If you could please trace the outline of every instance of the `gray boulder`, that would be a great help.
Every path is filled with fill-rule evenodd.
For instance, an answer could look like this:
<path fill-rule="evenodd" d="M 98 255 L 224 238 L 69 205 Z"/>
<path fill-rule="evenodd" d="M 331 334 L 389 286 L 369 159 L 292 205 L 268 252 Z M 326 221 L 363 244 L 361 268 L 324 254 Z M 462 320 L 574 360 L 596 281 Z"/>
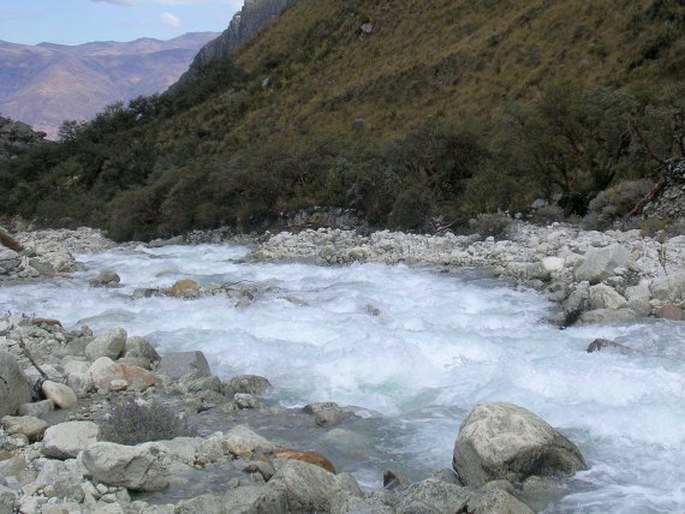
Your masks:
<path fill-rule="evenodd" d="M 625 308 L 619 309 L 598 309 L 592 310 L 582 313 L 578 321 L 583 324 L 595 324 L 618 323 L 635 320 L 637 317 L 637 313 L 631 309 Z"/>
<path fill-rule="evenodd" d="M 288 512 L 287 507 L 287 499 L 284 493 L 273 487 L 268 486 L 245 486 L 229 490 L 223 497 L 222 501 L 225 512 L 232 514 L 284 514 Z"/>
<path fill-rule="evenodd" d="M 120 282 L 120 278 L 116 271 L 110 268 L 105 268 L 99 272 L 97 276 L 89 280 L 89 284 L 93 287 L 115 287 L 119 286 Z"/>
<path fill-rule="evenodd" d="M 454 447 L 453 460 L 453 467 L 464 484 L 478 486 L 493 480 L 505 479 L 511 482 L 523 480 L 531 475 L 544 476 L 553 476 L 569 474 L 587 467 L 578 448 L 569 440 L 536 415 L 520 406 L 502 402 L 477 405 L 462 424 Z"/>
<path fill-rule="evenodd" d="M 127 338 L 127 332 L 122 328 L 115 328 L 109 330 L 103 334 L 94 339 L 91 343 L 86 346 L 86 354 L 91 360 L 95 360 L 101 357 L 107 357 L 115 361 L 123 353 Z"/>
<path fill-rule="evenodd" d="M 42 443 L 42 451 L 45 456 L 63 459 L 67 459 L 77 457 L 78 453 L 97 441 L 97 436 L 99 432 L 99 428 L 95 423 L 87 421 L 70 421 L 49 427 L 45 432 Z"/>
<path fill-rule="evenodd" d="M 30 388 L 26 378 L 23 372 L 12 355 L 6 352 L 0 352 L 0 397 L 2 400 L 0 403 L 0 416 L 11 415 L 15 414 L 21 405 L 30 402 L 31 398 Z"/>
<path fill-rule="evenodd" d="M 249 459 L 257 457 L 264 453 L 274 451 L 275 445 L 263 437 L 257 434 L 244 425 L 235 425 L 229 432 L 225 434 L 222 440 L 222 445 L 225 453 L 229 453 L 237 457 L 245 459 Z"/>
<path fill-rule="evenodd" d="M 31 441 L 38 441 L 43 435 L 48 426 L 47 422 L 39 418 L 30 416 L 5 416 L 0 419 L 0 424 L 6 431 L 8 435 L 19 434 L 23 434 Z"/>
<path fill-rule="evenodd" d="M 39 475 L 36 479 L 35 483 L 43 487 L 50 486 L 52 496 L 61 499 L 68 499 L 80 502 L 83 500 L 85 495 L 81 485 L 84 479 L 82 473 L 83 469 L 78 464 L 76 460 L 62 461 L 58 461 L 45 459 L 42 463 Z"/>
<path fill-rule="evenodd" d="M 261 396 L 272 387 L 271 384 L 267 378 L 255 375 L 237 375 L 222 384 L 224 394 L 228 396 L 232 396 L 236 393 L 241 393 L 250 394 L 256 396 Z"/>
<path fill-rule="evenodd" d="M 534 514 L 534 511 L 526 504 L 517 498 L 514 488 L 509 482 L 503 481 L 493 481 L 485 485 L 479 498 L 473 505 L 469 503 L 469 512 L 474 512 L 478 514 Z"/>
<path fill-rule="evenodd" d="M 157 455 L 162 451 L 154 446 L 129 446 L 106 442 L 97 442 L 85 450 L 82 455 L 83 463 L 94 479 L 106 485 L 126 487 L 128 489 L 138 491 L 158 491 L 167 487 L 169 482 L 164 475 L 164 470 Z"/>
<path fill-rule="evenodd" d="M 308 404 L 304 408 L 305 412 L 314 416 L 316 425 L 323 427 L 328 427 L 333 426 L 340 422 L 345 417 L 345 413 L 335 402 L 320 402 Z"/>
<path fill-rule="evenodd" d="M 623 354 L 629 354 L 633 351 L 629 347 L 613 341 L 601 338 L 598 338 L 589 344 L 587 351 L 588 353 L 592 353 L 609 349 L 615 350 Z"/>
<path fill-rule="evenodd" d="M 177 379 L 189 374 L 197 374 L 200 376 L 211 376 L 211 371 L 209 365 L 203 353 L 199 351 L 191 351 L 189 352 L 174 352 L 163 355 L 159 367 L 159 371 L 172 379 Z"/>
<path fill-rule="evenodd" d="M 358 497 L 361 493 L 358 486 L 350 474 L 335 475 L 318 466 L 294 459 L 276 459 L 276 472 L 268 484 L 285 493 L 288 503 L 288 508 L 292 511 L 314 512 L 319 511 L 326 512 L 330 510 L 332 500 L 335 495 L 346 491 Z"/>
<path fill-rule="evenodd" d="M 14 512 L 16 512 L 14 508 L 17 497 L 17 493 L 13 490 L 0 484 L 0 514 L 11 514 Z"/>
<path fill-rule="evenodd" d="M 605 284 L 597 284 L 589 288 L 589 301 L 590 309 L 611 309 L 615 310 L 625 307 L 627 303 L 626 299 L 611 287 Z"/>
<path fill-rule="evenodd" d="M 142 337 L 136 336 L 127 338 L 124 353 L 124 358 L 132 361 L 132 363 L 137 365 L 146 369 L 151 369 L 153 365 L 159 362 L 161 358 L 155 349 L 147 340 Z"/>
<path fill-rule="evenodd" d="M 75 406 L 78 401 L 77 397 L 73 390 L 67 385 L 47 380 L 42 383 L 41 388 L 46 398 L 53 401 L 54 405 L 60 408 L 69 408 Z"/>
<path fill-rule="evenodd" d="M 685 299 L 685 272 L 681 272 L 674 274 L 656 278 L 651 282 L 649 287 L 652 297 L 658 300 L 676 302 Z"/>
<path fill-rule="evenodd" d="M 396 508 L 397 514 L 411 514 L 420 512 L 427 514 L 439 514 L 449 512 L 459 512 L 469 499 L 469 489 L 434 479 L 430 478 L 411 485 L 402 492 Z"/>
<path fill-rule="evenodd" d="M 591 284 L 596 284 L 614 275 L 616 268 L 623 267 L 630 261 L 630 252 L 624 247 L 619 244 L 615 244 L 610 246 L 602 248 L 592 248 L 585 254 L 584 259 L 580 266 L 575 271 L 575 278 L 577 282 L 587 281 Z"/>

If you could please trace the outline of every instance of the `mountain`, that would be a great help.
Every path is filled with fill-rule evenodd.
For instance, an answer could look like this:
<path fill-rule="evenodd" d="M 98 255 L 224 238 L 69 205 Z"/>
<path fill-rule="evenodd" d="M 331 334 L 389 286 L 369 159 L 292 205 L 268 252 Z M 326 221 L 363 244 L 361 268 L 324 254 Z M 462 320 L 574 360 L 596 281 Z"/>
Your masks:
<path fill-rule="evenodd" d="M 163 91 L 177 80 L 186 69 L 199 48 L 217 34 L 208 32 L 187 34 L 168 41 L 162 41 L 146 38 L 126 43 L 114 42 L 96 42 L 73 46 L 44 43 L 35 46 L 21 45 L 0 41 L 0 113 L 10 118 L 24 121 L 54 138 L 63 120 L 88 120 L 106 105 L 119 101 L 126 101 L 141 95 L 149 95 Z"/>
<path fill-rule="evenodd" d="M 559 203 L 565 214 L 583 215 L 600 191 L 613 217 L 629 212 L 645 185 L 613 190 L 631 181 L 657 182 L 659 169 L 685 153 L 685 6 L 670 0 L 597 0 L 593 2 L 569 2 L 565 0 L 442 0 L 433 2 L 353 0 L 297 0 L 240 47 L 197 68 L 197 76 L 162 95 L 98 113 L 92 123 L 74 129 L 63 144 L 42 147 L 15 158 L 0 176 L 0 210 L 55 225 L 89 224 L 105 227 L 115 239 L 164 237 L 193 229 L 228 225 L 243 231 L 262 230 L 286 223 L 290 212 L 321 206 L 359 211 L 371 226 L 421 231 L 433 220 L 453 228 L 481 212 L 526 210 L 536 198 Z"/>
<path fill-rule="evenodd" d="M 296 0 L 246 0 L 241 10 L 234 15 L 228 27 L 220 36 L 206 44 L 195 57 L 188 70 L 179 78 L 179 83 L 184 83 L 198 77 L 202 69 L 212 62 L 226 55 L 253 37 L 263 25 L 274 18 L 289 5 L 293 4 Z"/>

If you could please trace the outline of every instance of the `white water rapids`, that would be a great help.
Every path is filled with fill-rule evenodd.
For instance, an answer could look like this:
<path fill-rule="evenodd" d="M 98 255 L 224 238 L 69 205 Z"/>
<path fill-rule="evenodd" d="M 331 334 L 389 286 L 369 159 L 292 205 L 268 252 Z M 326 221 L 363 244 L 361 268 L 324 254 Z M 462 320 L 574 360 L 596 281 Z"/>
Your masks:
<path fill-rule="evenodd" d="M 67 328 L 84 322 L 97 333 L 120 325 L 130 334 L 149 337 L 160 353 L 200 349 L 206 355 L 214 373 L 224 379 L 242 372 L 267 376 L 275 386 L 275 400 L 289 407 L 322 400 L 363 407 L 387 420 L 374 443 L 382 446 L 395 468 L 418 480 L 434 469 L 449 467 L 459 424 L 477 402 L 507 401 L 532 410 L 578 444 L 590 468 L 565 482 L 567 494 L 546 509 L 550 512 L 676 512 L 685 510 L 685 323 L 647 320 L 627 325 L 575 327 L 562 331 L 543 322 L 555 307 L 535 292 L 515 290 L 472 270 L 447 274 L 433 268 L 361 264 L 344 267 L 321 267 L 305 264 L 246 264 L 239 261 L 248 249 L 227 244 L 155 248 L 138 247 L 78 256 L 88 269 L 70 279 L 0 286 L 0 309 L 60 319 Z M 193 300 L 158 297 L 133 299 L 135 288 L 168 287 L 180 278 L 191 278 L 204 285 L 240 282 L 257 286 L 256 301 L 242 308 L 223 295 Z M 87 281 L 105 267 L 113 267 L 122 278 L 122 287 L 115 289 L 90 288 Z M 587 354 L 586 346 L 597 337 L 611 338 L 636 350 L 627 356 L 611 351 Z M 381 470 L 347 463 L 343 470 L 354 472 L 362 483 L 380 479 Z"/>

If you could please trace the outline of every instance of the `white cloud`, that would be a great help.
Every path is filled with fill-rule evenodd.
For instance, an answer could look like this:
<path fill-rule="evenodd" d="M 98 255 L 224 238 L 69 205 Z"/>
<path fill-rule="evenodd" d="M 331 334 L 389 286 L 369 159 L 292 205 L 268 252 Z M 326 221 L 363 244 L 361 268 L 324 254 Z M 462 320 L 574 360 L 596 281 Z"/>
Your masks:
<path fill-rule="evenodd" d="M 168 12 L 163 12 L 160 16 L 160 21 L 164 24 L 175 28 L 180 27 L 181 23 L 181 19 L 177 16 L 167 11 Z"/>
<path fill-rule="evenodd" d="M 98 2 L 107 3 L 111 4 L 116 5 L 130 6 L 133 5 L 133 0 L 90 0 L 93 2 Z"/>

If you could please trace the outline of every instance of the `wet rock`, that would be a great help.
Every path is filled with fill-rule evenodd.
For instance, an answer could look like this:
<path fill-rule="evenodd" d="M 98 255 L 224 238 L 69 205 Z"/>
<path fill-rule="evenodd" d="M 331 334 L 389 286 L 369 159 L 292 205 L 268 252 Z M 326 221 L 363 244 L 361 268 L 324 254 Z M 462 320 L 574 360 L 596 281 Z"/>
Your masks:
<path fill-rule="evenodd" d="M 468 485 L 482 485 L 492 480 L 504 479 L 512 482 L 523 480 L 531 475 L 546 476 L 564 475 L 586 468 L 584 460 L 577 447 L 569 440 L 536 415 L 520 406 L 502 402 L 477 405 L 462 424 L 454 449 L 453 460 L 453 467 L 458 474 L 462 482 Z"/>
<path fill-rule="evenodd" d="M 164 470 L 160 464 L 157 456 L 158 450 L 153 446 L 142 447 L 138 446 L 134 447 L 107 442 L 97 442 L 83 451 L 82 457 L 83 463 L 94 479 L 104 484 L 125 487 L 130 490 L 139 491 L 158 491 L 168 487 L 168 481 L 164 474 Z"/>
<path fill-rule="evenodd" d="M 42 444 L 42 451 L 45 456 L 66 459 L 77 457 L 78 453 L 96 442 L 99 431 L 99 427 L 94 423 L 87 421 L 71 421 L 48 427 L 44 434 Z"/>
<path fill-rule="evenodd" d="M 671 304 L 666 304 L 655 311 L 655 316 L 659 318 L 675 321 L 681 321 L 685 319 L 685 314 L 681 308 L 675 305 Z"/>
<path fill-rule="evenodd" d="M 259 401 L 253 396 L 249 394 L 243 393 L 236 393 L 233 400 L 236 407 L 240 409 L 256 409 L 260 407 Z"/>
<path fill-rule="evenodd" d="M 224 394 L 228 396 L 232 396 L 236 393 L 243 393 L 257 396 L 261 396 L 273 387 L 267 378 L 255 375 L 238 375 L 225 382 L 223 385 Z"/>
<path fill-rule="evenodd" d="M 127 334 L 125 330 L 121 328 L 115 328 L 109 330 L 95 339 L 91 343 L 87 345 L 85 350 L 86 354 L 91 360 L 95 360 L 101 357 L 106 357 L 115 360 L 123 353 L 127 338 Z"/>
<path fill-rule="evenodd" d="M 331 502 L 330 514 L 395 514 L 395 509 L 379 500 L 376 496 L 371 495 L 367 496 L 359 496 L 341 493 L 337 493 L 333 498 Z"/>
<path fill-rule="evenodd" d="M 8 435 L 21 434 L 25 435 L 30 441 L 36 441 L 41 439 L 48 425 L 45 421 L 39 418 L 28 416 L 5 416 L 0 419 L 0 424 L 6 431 Z"/>
<path fill-rule="evenodd" d="M 589 288 L 588 295 L 590 309 L 610 309 L 615 310 L 624 307 L 627 303 L 626 299 L 611 287 L 605 284 L 597 284 Z"/>
<path fill-rule="evenodd" d="M 623 354 L 627 354 L 632 353 L 632 350 L 624 345 L 617 343 L 613 341 L 601 338 L 597 338 L 587 347 L 587 352 L 590 353 L 606 350 L 608 349 L 618 351 Z"/>
<path fill-rule="evenodd" d="M 144 338 L 137 336 L 132 336 L 127 339 L 125 344 L 124 355 L 124 359 L 134 359 L 132 363 L 149 370 L 157 363 L 161 360 L 161 358 L 153 346 Z"/>
<path fill-rule="evenodd" d="M 14 508 L 17 501 L 17 493 L 13 490 L 0 484 L 0 514 L 11 514 L 14 512 L 16 512 Z"/>
<path fill-rule="evenodd" d="M 89 280 L 89 284 L 93 287 L 118 287 L 120 283 L 120 277 L 114 269 L 109 268 L 105 268 L 99 272 L 97 276 Z"/>
<path fill-rule="evenodd" d="M 637 318 L 636 312 L 631 309 L 625 308 L 615 310 L 613 309 L 597 309 L 585 312 L 580 315 L 579 322 L 585 324 L 600 324 L 617 323 L 631 321 Z"/>
<path fill-rule="evenodd" d="M 356 496 L 360 496 L 359 487 L 350 474 L 335 475 L 319 467 L 300 460 L 288 459 L 276 463 L 276 472 L 268 484 L 277 490 L 284 492 L 288 503 L 288 508 L 292 511 L 304 511 L 308 512 L 317 511 L 326 512 L 330 510 L 332 498 L 340 492 L 347 491 Z"/>
<path fill-rule="evenodd" d="M 304 407 L 304 412 L 305 412 L 314 416 L 316 425 L 323 427 L 329 427 L 337 424 L 345 417 L 345 413 L 335 402 L 319 402 L 317 403 L 310 403 Z"/>
<path fill-rule="evenodd" d="M 273 487 L 267 485 L 265 486 L 244 486 L 230 490 L 223 495 L 222 502 L 226 512 L 232 514 L 284 514 L 288 512 L 287 506 L 288 506 L 287 498 L 284 492 Z"/>
<path fill-rule="evenodd" d="M 626 266 L 630 259 L 630 253 L 627 248 L 619 244 L 614 244 L 610 246 L 602 248 L 592 248 L 585 254 L 583 262 L 575 271 L 575 278 L 577 282 L 587 281 L 591 284 L 596 284 L 614 275 L 614 269 L 620 267 Z"/>
<path fill-rule="evenodd" d="M 224 435 L 222 443 L 225 453 L 229 453 L 237 457 L 249 460 L 274 450 L 275 445 L 263 437 L 257 434 L 244 425 L 237 425 Z"/>
<path fill-rule="evenodd" d="M 243 468 L 243 472 L 250 473 L 259 473 L 266 483 L 272 478 L 272 477 L 275 472 L 275 469 L 271 463 L 264 460 L 256 460 L 248 462 L 246 466 Z"/>
<path fill-rule="evenodd" d="M 78 402 L 77 396 L 69 386 L 48 380 L 45 380 L 41 386 L 43 393 L 47 399 L 52 400 L 55 406 L 66 409 L 75 406 Z"/>
<path fill-rule="evenodd" d="M 0 403 L 0 416 L 11 415 L 15 414 L 21 405 L 30 402 L 31 398 L 30 388 L 26 378 L 23 372 L 12 355 L 6 352 L 0 352 L 0 397 L 2 400 Z"/>
<path fill-rule="evenodd" d="M 163 355 L 159 366 L 159 371 L 172 379 L 178 379 L 186 375 L 193 373 L 206 376 L 211 376 L 211 371 L 208 363 L 203 353 L 199 351 L 191 351 L 189 352 L 172 352 Z"/>
<path fill-rule="evenodd" d="M 409 485 L 410 483 L 407 479 L 396 471 L 391 469 L 387 469 L 383 471 L 383 487 L 390 490 L 399 488 L 403 488 Z"/>
<path fill-rule="evenodd" d="M 50 412 L 55 409 L 54 403 L 50 400 L 37 401 L 39 402 L 27 403 L 20 406 L 19 411 L 19 415 L 24 416 L 30 416 L 39 418 L 46 415 Z"/>
<path fill-rule="evenodd" d="M 200 292 L 200 288 L 198 283 L 191 279 L 182 279 L 173 284 L 167 291 L 167 293 L 170 297 L 188 299 L 198 297 Z"/>
<path fill-rule="evenodd" d="M 468 506 L 469 512 L 473 511 L 476 514 L 500 514 L 504 513 L 511 514 L 534 514 L 534 511 L 526 504 L 516 497 L 516 493 L 512 485 L 506 481 L 494 481 L 486 484 L 483 488 L 481 494 L 476 502 L 469 502 Z"/>
<path fill-rule="evenodd" d="M 397 503 L 396 510 L 397 514 L 411 514 L 420 512 L 428 514 L 453 513 L 459 512 L 466 503 L 469 498 L 469 491 L 463 487 L 433 479 L 427 479 L 420 482 L 412 484 L 400 493 L 400 497 Z"/>

